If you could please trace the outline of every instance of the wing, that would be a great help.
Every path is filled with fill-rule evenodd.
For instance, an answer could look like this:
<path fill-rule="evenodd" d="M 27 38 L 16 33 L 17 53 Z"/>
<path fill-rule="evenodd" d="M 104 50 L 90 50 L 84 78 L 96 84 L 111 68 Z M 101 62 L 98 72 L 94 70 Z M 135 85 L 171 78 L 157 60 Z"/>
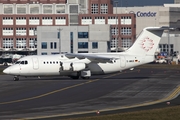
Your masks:
<path fill-rule="evenodd" d="M 87 59 L 91 61 L 92 62 L 100 63 L 104 63 L 108 62 L 111 63 L 116 62 L 114 61 L 120 58 L 115 58 L 111 56 L 109 57 L 105 56 L 107 57 L 101 56 L 99 56 L 95 54 L 72 54 L 68 53 L 64 55 L 69 58 L 75 58 L 75 57 L 79 59 Z"/>

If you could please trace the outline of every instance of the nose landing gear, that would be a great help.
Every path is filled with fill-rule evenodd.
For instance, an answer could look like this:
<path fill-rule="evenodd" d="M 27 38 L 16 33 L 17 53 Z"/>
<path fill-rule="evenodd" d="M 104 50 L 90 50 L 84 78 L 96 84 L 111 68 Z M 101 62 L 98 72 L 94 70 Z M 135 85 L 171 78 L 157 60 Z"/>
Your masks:
<path fill-rule="evenodd" d="M 19 79 L 19 77 L 18 76 L 14 76 L 13 80 L 16 81 L 20 80 Z"/>

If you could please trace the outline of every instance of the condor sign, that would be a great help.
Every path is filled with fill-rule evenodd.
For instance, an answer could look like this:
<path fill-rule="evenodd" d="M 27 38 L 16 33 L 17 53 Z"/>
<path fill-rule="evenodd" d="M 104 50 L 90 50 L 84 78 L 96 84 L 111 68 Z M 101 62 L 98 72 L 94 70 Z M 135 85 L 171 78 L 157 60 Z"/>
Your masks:
<path fill-rule="evenodd" d="M 144 12 L 138 11 L 136 14 L 137 17 L 156 17 L 156 14 L 158 13 L 155 12 L 148 11 L 150 12 Z"/>

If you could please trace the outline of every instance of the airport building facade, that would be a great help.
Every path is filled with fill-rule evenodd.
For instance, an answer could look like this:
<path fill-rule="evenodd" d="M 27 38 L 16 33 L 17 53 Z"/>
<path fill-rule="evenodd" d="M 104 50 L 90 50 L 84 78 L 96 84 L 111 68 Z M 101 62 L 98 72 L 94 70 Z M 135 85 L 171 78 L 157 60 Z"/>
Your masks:
<path fill-rule="evenodd" d="M 110 52 L 110 47 L 111 31 L 110 33 L 111 26 L 109 25 L 89 25 L 87 26 L 60 26 L 62 27 L 56 26 L 38 26 L 37 29 L 37 40 L 38 38 L 37 44 L 40 46 L 37 46 L 37 54 L 42 55 L 46 55 L 64 53 L 89 53 L 87 52 L 93 53 L 106 52 Z M 58 32 L 58 34 L 57 35 L 57 30 L 62 30 Z"/>
<path fill-rule="evenodd" d="M 30 54 L 37 54 L 37 48 L 42 47 L 43 41 L 42 37 L 37 35 L 44 32 L 37 31 L 37 26 L 46 26 L 46 30 L 52 30 L 52 25 L 56 30 L 56 36 L 61 33 L 61 35 L 66 32 L 63 30 L 69 30 L 69 36 L 71 32 L 70 26 L 76 26 L 78 29 L 83 28 L 84 25 L 88 29 L 88 33 L 92 33 L 89 25 L 97 25 L 111 26 L 106 32 L 110 32 L 111 34 L 107 42 L 108 46 L 104 46 L 104 44 L 99 43 L 97 48 L 99 52 L 106 52 L 115 50 L 117 48 L 127 48 L 131 46 L 135 40 L 135 36 L 136 30 L 135 26 L 136 22 L 135 20 L 136 16 L 132 13 L 126 14 L 113 14 L 113 0 L 51 0 L 5 0 L 0 0 L 0 23 L 1 27 L 0 32 L 0 54 L 6 53 L 18 53 L 27 55 Z M 60 43 L 56 43 L 57 48 L 56 52 L 61 51 L 60 48 L 64 52 L 81 52 L 81 50 L 77 50 L 78 42 L 82 42 L 82 38 L 81 40 L 75 39 L 73 45 L 74 50 L 70 50 L 72 46 L 67 46 L 65 51 L 64 48 L 59 47 Z M 94 36 L 90 36 L 91 34 L 88 35 L 89 39 L 86 39 L 86 43 L 87 42 L 91 41 Z M 103 31 L 95 37 L 102 38 Z M 38 54 L 44 54 L 44 49 L 43 52 L 38 52 Z M 104 51 L 102 51 L 101 47 L 105 47 Z M 91 52 L 88 45 L 88 52 Z M 77 31 L 76 35 L 73 36 L 79 36 Z M 86 33 L 87 30 L 83 31 L 80 31 Z M 66 42 L 65 37 L 63 42 Z M 57 42 L 59 39 L 57 36 Z M 43 30 L 42 28 L 38 30 Z M 64 38 L 59 38 L 62 40 Z M 61 46 L 64 44 L 62 42 Z M 51 38 L 48 39 L 51 41 Z M 99 40 L 95 42 L 99 42 Z"/>
<path fill-rule="evenodd" d="M 138 36 L 144 27 L 157 27 L 166 26 L 174 28 L 180 28 L 180 4 L 165 4 L 162 6 L 153 6 L 135 7 L 119 7 L 118 6 L 117 11 L 118 14 L 133 13 L 136 15 L 136 36 Z M 160 52 L 164 52 L 168 53 L 172 55 L 173 52 L 180 52 L 180 46 L 179 48 L 180 42 L 180 32 L 179 30 L 175 30 L 173 31 L 165 31 L 160 42 L 159 46 Z M 114 12 L 116 9 L 116 8 L 114 8 Z M 177 1 L 174 2 L 178 2 L 178 0 Z"/>

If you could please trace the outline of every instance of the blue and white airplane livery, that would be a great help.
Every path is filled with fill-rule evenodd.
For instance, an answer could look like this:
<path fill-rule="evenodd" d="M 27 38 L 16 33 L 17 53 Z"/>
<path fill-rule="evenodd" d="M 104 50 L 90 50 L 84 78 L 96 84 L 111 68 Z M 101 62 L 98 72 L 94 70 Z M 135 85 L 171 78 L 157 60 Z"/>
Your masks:
<path fill-rule="evenodd" d="M 3 72 L 10 75 L 13 75 L 15 81 L 19 80 L 19 76 L 23 76 L 27 77 L 32 76 L 37 76 L 37 77 L 53 75 L 66 76 L 68 76 L 74 79 L 78 79 L 80 77 L 84 79 L 91 77 L 91 75 L 96 75 L 112 73 L 128 69 L 154 61 L 154 55 L 155 53 L 161 38 L 164 28 L 162 27 L 148 27 L 143 29 L 143 30 L 133 45 L 127 50 L 123 52 L 115 53 L 79 53 L 75 54 L 71 53 L 55 55 L 39 55 L 27 56 L 20 59 L 14 64 L 5 69 Z"/>

